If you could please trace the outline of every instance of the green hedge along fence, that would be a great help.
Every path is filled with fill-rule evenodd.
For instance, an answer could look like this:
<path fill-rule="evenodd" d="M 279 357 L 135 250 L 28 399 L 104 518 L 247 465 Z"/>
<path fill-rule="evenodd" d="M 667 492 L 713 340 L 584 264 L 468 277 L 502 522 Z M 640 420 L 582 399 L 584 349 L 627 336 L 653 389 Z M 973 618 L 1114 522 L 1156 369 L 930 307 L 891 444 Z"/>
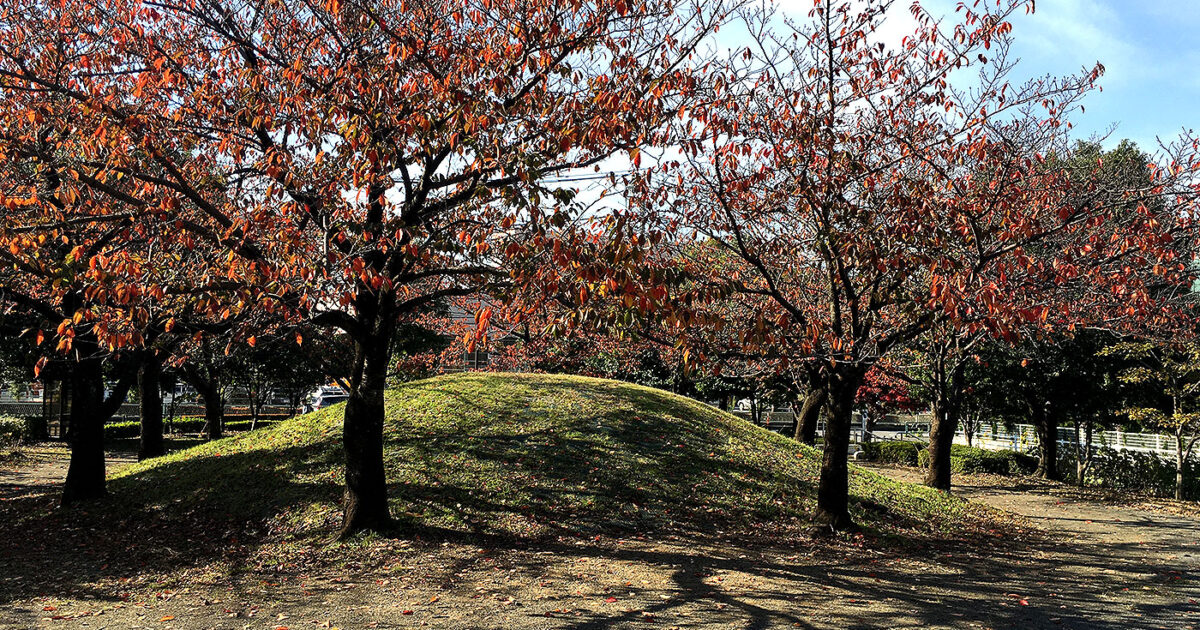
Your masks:
<path fill-rule="evenodd" d="M 956 444 L 951 447 L 951 469 L 953 473 L 985 473 L 1005 475 L 1028 474 L 1036 471 L 1037 461 L 1034 457 L 1010 451 L 992 451 Z M 868 443 L 862 446 L 868 457 L 873 461 L 906 465 L 911 466 L 928 467 L 929 459 L 926 443 L 907 441 L 883 441 Z"/>
<path fill-rule="evenodd" d="M 105 424 L 105 439 L 118 439 L 135 438 L 140 435 L 140 423 L 136 421 L 122 421 Z M 203 418 L 188 417 L 176 419 L 168 423 L 164 420 L 164 433 L 169 429 L 171 433 L 200 433 L 203 429 L 206 422 Z M 251 420 L 230 420 L 223 423 L 224 430 L 231 431 L 246 431 L 251 429 Z M 264 427 L 279 421 L 276 419 L 264 419 L 258 421 L 256 428 Z"/>

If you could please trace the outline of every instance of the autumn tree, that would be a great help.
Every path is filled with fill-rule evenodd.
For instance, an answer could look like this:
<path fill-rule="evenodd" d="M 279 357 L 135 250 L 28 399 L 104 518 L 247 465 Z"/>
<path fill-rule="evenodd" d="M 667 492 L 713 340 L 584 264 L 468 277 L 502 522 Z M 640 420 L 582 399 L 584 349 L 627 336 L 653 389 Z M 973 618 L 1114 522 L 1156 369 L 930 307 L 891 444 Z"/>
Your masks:
<path fill-rule="evenodd" d="M 53 129 L 34 116 L 26 123 L 35 127 L 39 135 L 30 149 L 37 155 L 24 163 L 20 155 L 0 153 L 12 165 L 0 174 L 0 201 L 6 212 L 0 228 L 0 299 L 6 307 L 24 313 L 28 327 L 21 334 L 42 355 L 33 372 L 37 377 L 54 358 L 51 374 L 64 382 L 71 396 L 67 430 L 71 448 L 71 461 L 62 496 L 65 505 L 104 494 L 103 424 L 117 411 L 137 379 L 136 352 L 113 352 L 117 347 L 142 344 L 138 314 L 127 307 L 143 299 L 141 293 L 119 283 L 110 284 L 96 262 L 102 260 L 123 272 L 140 266 L 146 238 L 132 229 L 131 215 L 110 216 L 102 200 L 78 188 L 52 168 L 46 167 L 36 152 L 53 143 Z M 116 384 L 106 395 L 106 382 L 112 377 Z M 12 134 L 11 119 L 2 132 Z M 122 242 L 128 246 L 114 249 L 113 242 Z"/>
<path fill-rule="evenodd" d="M 105 216 L 152 214 L 174 228 L 174 239 L 225 249 L 225 279 L 253 288 L 243 306 L 283 312 L 345 331 L 355 342 L 355 361 L 344 424 L 346 471 L 344 534 L 390 524 L 382 452 L 383 399 L 392 333 L 398 317 L 444 297 L 469 294 L 492 282 L 511 280 L 503 260 L 552 246 L 546 231 L 565 222 L 570 194 L 540 182 L 548 175 L 598 164 L 614 152 L 647 142 L 693 87 L 689 69 L 695 47 L 721 16 L 720 6 L 620 0 L 583 3 L 536 2 L 352 0 L 301 5 L 254 0 L 151 4 L 122 0 L 104 4 L 70 0 L 52 5 L 32 3 L 4 9 L 0 42 L 7 156 L 23 156 L 47 142 L 37 156 L 74 187 L 106 199 Z M 42 134 L 34 125 L 47 120 L 58 133 Z"/>
<path fill-rule="evenodd" d="M 1113 259 L 1117 251 L 1139 251 L 1137 266 L 1165 276 L 1182 273 L 1186 262 L 1158 249 L 1164 242 L 1162 226 L 1177 224 L 1185 214 L 1156 204 L 1111 221 L 1107 206 L 1075 201 L 1067 175 L 1046 157 L 1066 150 L 1067 117 L 1101 74 L 1099 67 L 1075 77 L 1010 84 L 1010 15 L 1032 7 L 1021 0 L 962 4 L 953 18 L 938 19 L 913 4 L 914 31 L 898 43 L 881 41 L 876 33 L 894 3 L 816 1 L 807 17 L 773 29 L 773 17 L 752 13 L 746 20 L 753 42 L 710 77 L 708 104 L 692 109 L 679 124 L 691 137 L 680 143 L 682 156 L 642 176 L 631 208 L 646 232 L 663 240 L 647 257 L 662 266 L 678 264 L 687 296 L 671 295 L 671 316 L 682 323 L 682 339 L 718 333 L 780 366 L 809 365 L 829 410 L 815 522 L 836 530 L 850 527 L 846 461 L 854 396 L 872 366 L 943 318 L 954 331 L 1009 335 L 1025 322 L 1046 320 L 1052 309 L 1037 287 L 1075 282 L 1123 296 L 1126 306 L 1142 313 L 1153 306 L 1145 282 Z M 1171 200 L 1191 190 L 1178 184 L 1173 167 L 1159 170 L 1158 198 Z M 749 305 L 753 316 L 730 320 L 707 306 L 733 297 Z"/>

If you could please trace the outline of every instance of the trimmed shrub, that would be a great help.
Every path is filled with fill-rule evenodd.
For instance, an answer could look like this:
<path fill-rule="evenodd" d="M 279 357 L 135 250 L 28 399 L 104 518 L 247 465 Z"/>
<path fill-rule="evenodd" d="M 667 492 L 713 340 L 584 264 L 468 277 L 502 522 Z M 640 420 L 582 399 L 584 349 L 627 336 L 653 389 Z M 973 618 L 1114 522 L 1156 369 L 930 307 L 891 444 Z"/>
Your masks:
<path fill-rule="evenodd" d="M 118 422 L 111 422 L 105 425 L 105 439 L 124 439 L 140 437 L 140 421 L 120 421 Z M 203 430 L 205 423 L 204 418 L 187 417 L 175 419 L 168 424 L 164 419 L 164 432 L 169 434 L 192 433 L 198 433 Z M 250 431 L 251 420 L 224 421 L 223 428 L 227 431 Z M 275 420 L 262 419 L 258 422 L 257 427 L 264 427 L 274 424 Z"/>
<path fill-rule="evenodd" d="M 25 428 L 23 439 L 28 442 L 44 440 L 48 438 L 48 429 L 46 419 L 41 416 L 28 416 L 23 419 Z"/>
<path fill-rule="evenodd" d="M 925 444 L 917 442 L 903 441 L 884 441 L 880 442 L 871 442 L 860 445 L 870 460 L 874 461 L 907 465 L 917 465 L 920 452 L 924 452 Z"/>
<path fill-rule="evenodd" d="M 1127 490 L 1165 497 L 1173 497 L 1175 486 L 1175 463 L 1150 453 L 1098 448 L 1092 457 L 1092 462 L 1086 474 L 1084 484 L 1119 490 Z M 1200 462 L 1194 457 L 1185 463 L 1184 473 L 1183 496 L 1187 498 L 1200 497 Z M 1073 447 L 1060 447 L 1059 470 L 1066 480 L 1077 483 L 1076 453 Z"/>
<path fill-rule="evenodd" d="M 993 451 L 956 444 L 951 446 L 951 473 L 982 473 L 1004 475 L 1030 474 L 1036 470 L 1037 460 L 1027 455 L 1007 450 Z M 923 449 L 919 454 L 917 464 L 922 467 L 929 467 L 929 453 Z"/>
<path fill-rule="evenodd" d="M 21 444 L 27 437 L 26 422 L 24 419 L 11 416 L 0 416 L 0 446 L 15 446 Z"/>

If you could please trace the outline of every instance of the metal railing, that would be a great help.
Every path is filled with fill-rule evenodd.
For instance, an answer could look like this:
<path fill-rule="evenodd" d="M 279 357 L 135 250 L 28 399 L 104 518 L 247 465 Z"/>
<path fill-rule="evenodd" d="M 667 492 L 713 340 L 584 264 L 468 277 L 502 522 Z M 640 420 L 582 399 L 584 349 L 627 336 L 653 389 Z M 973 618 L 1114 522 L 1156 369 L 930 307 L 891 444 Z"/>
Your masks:
<path fill-rule="evenodd" d="M 0 402 L 0 415 L 7 415 L 17 417 L 38 417 L 43 415 L 44 409 L 42 402 Z M 173 409 L 175 418 L 188 417 L 203 417 L 205 412 L 204 405 L 190 403 L 181 403 L 175 405 Z M 124 403 L 113 416 L 111 421 L 131 421 L 140 419 L 140 406 L 136 403 Z M 263 415 L 287 414 L 291 411 L 289 407 L 276 405 L 266 405 L 262 407 Z M 226 405 L 225 410 L 226 415 L 243 414 L 249 414 L 248 408 L 244 406 L 232 405 Z M 164 415 L 171 414 L 172 406 L 167 403 L 164 407 Z"/>
<path fill-rule="evenodd" d="M 875 428 L 868 432 L 863 430 L 856 413 L 856 421 L 851 430 L 851 442 L 861 442 L 867 434 L 873 440 L 904 440 L 927 441 L 929 434 L 929 414 L 904 414 L 888 415 L 876 422 Z M 1093 434 L 1092 447 L 1152 454 L 1172 461 L 1175 456 L 1175 438 L 1171 434 L 1135 433 L 1119 431 L 1098 431 Z M 971 441 L 973 446 L 990 450 L 1010 450 L 1025 453 L 1035 450 L 1039 443 L 1036 426 L 1018 423 L 1010 431 L 999 425 L 986 425 L 975 432 Z M 794 426 L 794 415 L 791 411 L 779 412 L 760 412 L 758 424 L 770 430 L 790 436 Z M 1058 444 L 1075 448 L 1076 442 L 1073 427 L 1058 427 Z M 749 421 L 755 421 L 750 411 L 734 410 L 733 414 Z M 967 445 L 965 431 L 959 430 L 955 437 L 955 443 Z M 824 435 L 824 422 L 818 421 L 817 436 Z"/>
<path fill-rule="evenodd" d="M 851 442 L 861 442 L 867 434 L 874 440 L 919 440 L 928 438 L 928 421 L 917 415 L 888 415 L 877 421 L 874 430 L 866 431 L 862 428 L 860 415 L 856 414 L 855 423 L 851 429 Z M 795 416 L 791 411 L 779 412 L 760 412 L 757 424 L 770 430 L 790 436 L 795 426 Z M 756 421 L 750 411 L 734 410 L 733 415 L 752 422 Z M 819 419 L 816 432 L 819 437 L 825 434 L 825 422 Z"/>
<path fill-rule="evenodd" d="M 1092 447 L 1153 454 L 1166 459 L 1173 459 L 1175 455 L 1175 437 L 1171 435 L 1150 433 L 1134 433 L 1118 431 L 1098 431 L 1093 434 Z M 1018 424 L 1010 431 L 998 426 L 985 426 L 973 434 L 972 445 L 990 450 L 1011 450 L 1019 452 L 1029 452 L 1038 446 L 1039 442 L 1036 426 L 1025 424 Z M 1058 427 L 1058 444 L 1075 447 L 1077 443 L 1073 427 Z M 967 444 L 965 432 L 960 430 L 955 437 L 955 443 Z"/>

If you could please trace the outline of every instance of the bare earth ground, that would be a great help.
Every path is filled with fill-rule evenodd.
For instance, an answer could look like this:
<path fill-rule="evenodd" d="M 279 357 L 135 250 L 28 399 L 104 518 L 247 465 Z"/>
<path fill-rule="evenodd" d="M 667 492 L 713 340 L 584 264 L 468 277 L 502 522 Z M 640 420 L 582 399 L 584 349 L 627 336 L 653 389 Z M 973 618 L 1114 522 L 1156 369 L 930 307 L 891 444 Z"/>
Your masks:
<path fill-rule="evenodd" d="M 968 541 L 962 548 L 912 546 L 902 551 L 883 552 L 857 547 L 854 538 L 831 547 L 800 540 L 793 549 L 765 549 L 736 544 L 693 543 L 682 539 L 569 541 L 529 548 L 395 542 L 384 568 L 361 573 L 351 567 L 275 572 L 268 566 L 233 571 L 199 567 L 148 585 L 132 575 L 125 591 L 122 579 L 89 587 L 65 575 L 4 575 L 5 558 L 0 557 L 0 576 L 40 595 L 0 602 L 0 628 L 433 628 L 596 629 L 619 628 L 1171 628 L 1200 628 L 1200 517 L 1166 513 L 1170 506 L 1122 506 L 1102 494 L 1031 481 L 970 477 L 959 480 L 962 494 L 1023 516 L 1058 535 L 1015 540 Z M 66 451 L 60 447 L 38 447 L 15 461 L 0 463 L 0 501 L 56 493 L 66 470 Z M 907 480 L 918 480 L 915 469 L 878 467 L 879 472 Z M 128 454 L 110 456 L 111 468 L 133 461 Z"/>

